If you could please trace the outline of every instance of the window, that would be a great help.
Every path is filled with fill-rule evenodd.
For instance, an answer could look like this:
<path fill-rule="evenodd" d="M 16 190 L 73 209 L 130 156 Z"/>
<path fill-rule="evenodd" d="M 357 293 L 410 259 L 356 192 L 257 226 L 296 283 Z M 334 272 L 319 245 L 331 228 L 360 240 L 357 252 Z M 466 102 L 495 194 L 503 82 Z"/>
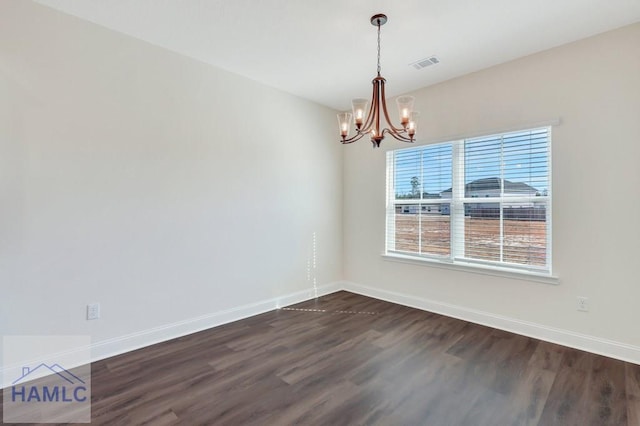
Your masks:
<path fill-rule="evenodd" d="M 535 129 L 392 151 L 387 153 L 387 177 L 388 185 L 386 253 L 428 259 L 450 263 L 528 270 L 547 274 L 551 273 L 551 235 L 550 128 Z"/>

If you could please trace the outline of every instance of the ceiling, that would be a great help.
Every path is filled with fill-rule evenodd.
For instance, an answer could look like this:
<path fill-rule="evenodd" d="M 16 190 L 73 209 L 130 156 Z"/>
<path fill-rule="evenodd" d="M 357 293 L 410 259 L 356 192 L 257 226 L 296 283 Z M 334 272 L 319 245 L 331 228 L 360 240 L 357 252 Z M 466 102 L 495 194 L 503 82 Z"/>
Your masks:
<path fill-rule="evenodd" d="M 301 0 L 36 0 L 40 3 L 98 24 L 339 110 L 349 109 L 351 97 L 370 97 L 371 81 L 376 72 L 376 29 L 368 20 L 376 13 L 386 13 L 390 20 L 382 28 L 382 74 L 387 80 L 387 95 L 392 96 L 430 85 L 556 46 L 640 21 L 640 0 Z M 441 63 L 419 70 L 408 64 L 436 54 Z"/>

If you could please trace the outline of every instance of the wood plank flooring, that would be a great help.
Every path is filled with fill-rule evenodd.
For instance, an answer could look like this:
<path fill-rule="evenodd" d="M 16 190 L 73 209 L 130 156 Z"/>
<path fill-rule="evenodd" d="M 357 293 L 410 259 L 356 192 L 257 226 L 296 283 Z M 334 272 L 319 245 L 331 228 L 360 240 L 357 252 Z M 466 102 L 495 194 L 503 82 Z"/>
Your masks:
<path fill-rule="evenodd" d="M 640 425 L 640 366 L 478 325 L 346 292 L 337 293 L 97 362 L 92 365 L 92 423 L 100 425 L 411 425 L 563 425 Z"/>

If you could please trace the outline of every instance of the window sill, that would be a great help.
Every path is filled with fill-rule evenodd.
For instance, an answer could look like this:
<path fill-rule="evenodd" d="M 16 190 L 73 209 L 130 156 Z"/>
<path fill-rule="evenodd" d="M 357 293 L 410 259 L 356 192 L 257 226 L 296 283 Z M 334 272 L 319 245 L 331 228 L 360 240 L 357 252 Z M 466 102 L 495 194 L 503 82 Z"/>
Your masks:
<path fill-rule="evenodd" d="M 465 272 L 486 275 L 538 282 L 546 284 L 557 285 L 560 283 L 559 277 L 547 274 L 515 269 L 495 267 L 482 265 L 454 263 L 428 258 L 420 258 L 393 253 L 394 254 L 382 254 L 383 260 L 388 261 L 411 264 L 430 267 L 434 267 Z"/>

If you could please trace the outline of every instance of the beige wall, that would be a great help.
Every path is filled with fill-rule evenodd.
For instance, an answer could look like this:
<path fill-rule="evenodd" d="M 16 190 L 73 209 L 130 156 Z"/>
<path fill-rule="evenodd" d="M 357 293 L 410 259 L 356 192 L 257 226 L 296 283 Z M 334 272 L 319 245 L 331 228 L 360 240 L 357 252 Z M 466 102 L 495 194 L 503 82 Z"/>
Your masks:
<path fill-rule="evenodd" d="M 189 323 L 177 331 L 183 332 L 238 308 L 298 293 L 345 278 L 373 290 L 403 295 L 407 303 L 423 298 L 472 318 L 500 318 L 614 341 L 640 348 L 636 325 L 640 290 L 635 265 L 640 257 L 640 174 L 637 164 L 640 153 L 640 24 L 564 46 L 418 91 L 416 108 L 422 111 L 421 143 L 516 128 L 560 117 L 562 124 L 553 128 L 554 273 L 562 280 L 559 286 L 383 261 L 381 255 L 384 245 L 385 150 L 407 146 L 386 138 L 382 150 L 373 150 L 366 141 L 344 147 L 337 144 L 333 111 L 106 29 L 22 0 L 3 0 L 0 9 L 0 334 L 87 334 L 119 351 L 172 335 L 163 331 L 171 325 Z M 101 302 L 103 318 L 97 321 L 84 320 L 88 302 Z M 574 309 L 577 295 L 590 297 L 591 312 L 581 314 Z M 311 269 L 315 234 L 317 269 Z"/>
<path fill-rule="evenodd" d="M 640 356 L 640 334 L 638 330 L 638 301 L 640 297 L 640 274 L 637 266 L 640 260 L 640 31 L 640 23 L 507 63 L 415 92 L 417 110 L 422 111 L 420 144 L 497 131 L 515 129 L 558 118 L 562 124 L 553 127 L 552 167 L 553 175 L 553 273 L 561 278 L 559 286 L 386 261 L 380 256 L 384 249 L 385 203 L 385 156 L 383 151 L 375 151 L 365 142 L 346 147 L 344 199 L 345 278 L 351 282 L 384 292 L 394 292 L 409 300 L 423 299 L 463 317 L 480 318 L 492 325 L 510 324 L 510 328 L 518 330 L 518 322 L 539 325 L 542 332 L 560 328 L 566 337 L 574 333 L 634 346 Z M 590 313 L 576 311 L 576 296 L 589 297 Z M 384 151 L 408 146 L 387 137 L 382 145 Z"/>
<path fill-rule="evenodd" d="M 341 198 L 342 151 L 335 134 L 334 111 L 120 34 L 25 1 L 2 0 L 0 10 L 0 334 L 90 334 L 98 343 L 300 292 L 342 279 Z M 101 302 L 102 320 L 85 321 L 86 303 Z M 316 268 L 310 270 L 315 235 Z"/>

